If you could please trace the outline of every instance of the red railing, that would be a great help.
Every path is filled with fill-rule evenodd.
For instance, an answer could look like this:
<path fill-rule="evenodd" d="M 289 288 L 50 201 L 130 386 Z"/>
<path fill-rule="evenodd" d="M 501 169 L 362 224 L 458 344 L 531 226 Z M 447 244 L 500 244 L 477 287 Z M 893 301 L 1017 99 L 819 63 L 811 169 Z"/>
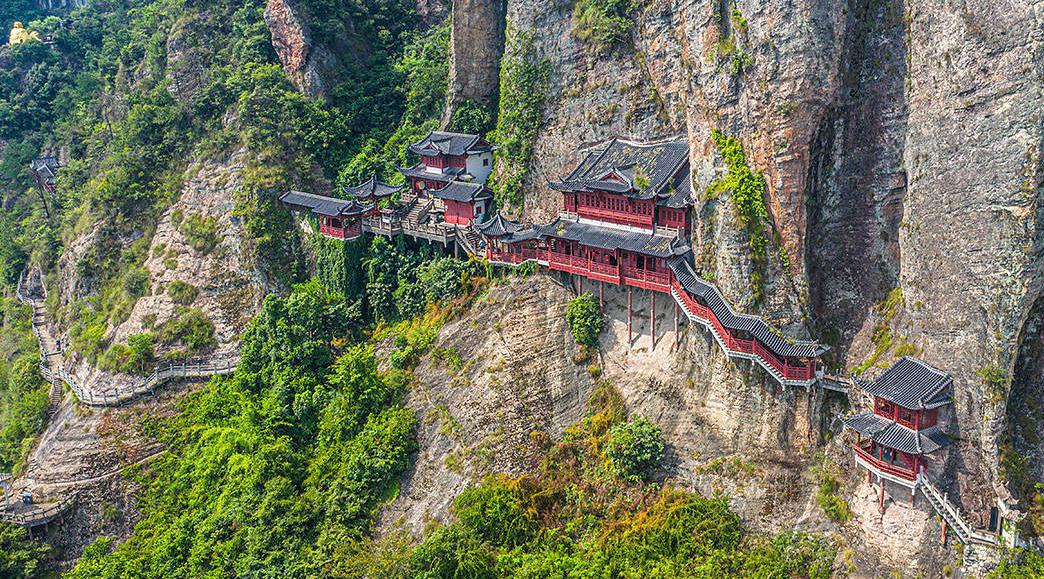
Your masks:
<path fill-rule="evenodd" d="M 913 481 L 917 481 L 917 473 L 912 470 L 895 465 L 882 460 L 874 456 L 869 449 L 863 447 L 857 443 L 853 443 L 852 447 L 858 456 L 865 462 L 869 464 L 875 469 L 887 474 L 907 480 Z"/>
<path fill-rule="evenodd" d="M 651 271 L 637 268 L 623 267 L 622 274 L 626 281 L 632 280 L 665 286 L 669 286 L 670 282 L 670 274 L 666 272 Z"/>
<path fill-rule="evenodd" d="M 552 251 L 548 253 L 550 257 L 549 263 L 553 265 L 562 265 L 586 270 L 588 265 L 588 259 L 584 257 L 569 255 Z"/>
<path fill-rule="evenodd" d="M 812 380 L 814 374 L 814 365 L 793 366 L 770 350 L 760 342 L 754 339 L 743 339 L 735 337 L 720 322 L 711 309 L 697 302 L 676 280 L 671 284 L 676 292 L 682 299 L 684 306 L 694 315 L 710 323 L 728 350 L 757 356 L 787 380 L 804 381 Z"/>
<path fill-rule="evenodd" d="M 326 236 L 338 239 L 345 239 L 357 237 L 362 235 L 362 229 L 361 222 L 355 222 L 354 224 L 348 227 L 335 227 L 323 224 L 320 225 L 320 233 Z"/>
<path fill-rule="evenodd" d="M 600 263 L 592 261 L 589 265 L 590 271 L 604 275 L 619 276 L 619 266 L 604 263 Z"/>
<path fill-rule="evenodd" d="M 519 264 L 528 260 L 542 259 L 546 257 L 546 252 L 535 248 L 522 248 L 512 252 L 507 252 L 490 249 L 488 255 L 490 260 L 504 263 Z"/>

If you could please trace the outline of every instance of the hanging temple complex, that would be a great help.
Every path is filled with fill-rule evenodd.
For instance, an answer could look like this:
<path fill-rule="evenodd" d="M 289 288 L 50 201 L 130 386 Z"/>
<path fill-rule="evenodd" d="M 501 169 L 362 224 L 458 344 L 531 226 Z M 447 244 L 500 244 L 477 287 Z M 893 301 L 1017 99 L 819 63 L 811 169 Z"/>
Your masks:
<path fill-rule="evenodd" d="M 561 213 L 548 224 L 522 224 L 492 210 L 493 195 L 485 183 L 493 167 L 493 146 L 479 136 L 433 131 L 409 149 L 420 157 L 417 165 L 401 169 L 406 184 L 398 187 L 373 178 L 356 186 L 343 188 L 340 199 L 293 191 L 281 195 L 282 202 L 291 210 L 312 212 L 318 219 L 322 235 L 347 241 L 366 235 L 401 235 L 432 241 L 496 265 L 515 266 L 528 262 L 558 272 L 599 283 L 627 288 L 629 332 L 633 290 L 646 291 L 654 304 L 657 294 L 670 297 L 686 320 L 705 329 L 729 358 L 750 360 L 782 387 L 824 388 L 850 394 L 859 390 L 872 410 L 841 417 L 850 433 L 854 461 L 866 471 L 869 482 L 877 484 L 882 511 L 886 490 L 907 489 L 913 502 L 920 490 L 948 528 L 965 544 L 1014 545 L 1021 543 L 1014 525 L 1005 525 L 1011 513 L 993 511 L 989 531 L 973 529 L 932 481 L 945 477 L 942 459 L 932 459 L 952 442 L 944 431 L 946 411 L 951 402 L 952 380 L 946 373 L 910 357 L 903 357 L 873 382 L 828 375 L 821 361 L 829 347 L 819 342 L 788 337 L 758 316 L 737 312 L 717 287 L 694 272 L 691 243 L 693 197 L 687 143 L 683 140 L 641 144 L 616 138 L 586 153 L 572 172 L 548 186 L 562 195 Z"/>

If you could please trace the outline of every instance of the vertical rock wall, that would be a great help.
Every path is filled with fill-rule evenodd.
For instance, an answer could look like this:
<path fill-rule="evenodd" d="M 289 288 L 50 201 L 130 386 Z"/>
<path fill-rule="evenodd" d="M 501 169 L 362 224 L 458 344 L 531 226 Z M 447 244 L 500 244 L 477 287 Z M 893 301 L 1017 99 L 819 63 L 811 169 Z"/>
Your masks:
<path fill-rule="evenodd" d="M 504 13 L 506 8 L 504 0 L 458 0 L 454 5 L 451 30 L 450 71 L 447 100 L 442 126 L 447 127 L 451 124 L 453 114 L 460 104 L 470 101 L 483 105 L 490 105 L 496 97 L 499 84 L 499 65 L 504 45 Z"/>

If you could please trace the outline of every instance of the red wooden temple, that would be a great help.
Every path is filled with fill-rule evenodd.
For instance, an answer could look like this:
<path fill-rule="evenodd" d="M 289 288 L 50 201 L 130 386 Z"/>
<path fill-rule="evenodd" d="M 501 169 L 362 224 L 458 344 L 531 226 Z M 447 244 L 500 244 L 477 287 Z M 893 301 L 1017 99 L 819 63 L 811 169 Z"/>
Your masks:
<path fill-rule="evenodd" d="M 687 143 L 638 144 L 615 139 L 603 148 L 589 151 L 578 167 L 564 179 L 549 185 L 563 195 L 563 210 L 558 219 L 549 224 L 524 227 L 499 215 L 475 227 L 485 240 L 485 257 L 492 262 L 515 265 L 530 259 L 553 270 L 619 286 L 649 290 L 653 304 L 657 293 L 671 294 L 690 320 L 705 327 L 729 356 L 755 361 L 782 385 L 810 387 L 821 376 L 817 361 L 829 347 L 817 343 L 787 338 L 759 317 L 736 313 L 715 286 L 699 278 L 690 267 L 691 249 L 689 242 L 691 195 Z"/>
<path fill-rule="evenodd" d="M 922 362 L 909 357 L 902 357 L 874 382 L 863 383 L 863 387 L 874 399 L 873 411 L 843 417 L 845 426 L 857 433 L 857 440 L 852 446 L 857 462 L 868 470 L 868 480 L 872 481 L 874 476 L 881 484 L 881 502 L 884 497 L 884 481 L 889 481 L 911 489 L 912 494 L 922 482 L 928 463 L 928 456 L 949 444 L 950 440 L 938 427 L 938 413 L 940 408 L 950 403 L 952 380 L 948 375 Z"/>

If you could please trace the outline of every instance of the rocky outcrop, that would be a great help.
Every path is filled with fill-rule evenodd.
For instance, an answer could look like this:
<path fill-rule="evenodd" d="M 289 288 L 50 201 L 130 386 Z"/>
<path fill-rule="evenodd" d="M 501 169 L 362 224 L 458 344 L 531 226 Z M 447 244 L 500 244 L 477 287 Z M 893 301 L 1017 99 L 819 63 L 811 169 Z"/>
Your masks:
<path fill-rule="evenodd" d="M 60 10 L 65 10 L 87 6 L 88 0 L 34 0 L 34 4 L 38 9 L 51 11 Z"/>
<path fill-rule="evenodd" d="M 443 127 L 449 127 L 454 113 L 459 105 L 467 101 L 488 106 L 497 94 L 499 83 L 499 67 L 504 45 L 504 20 L 506 5 L 505 0 L 455 0 L 453 7 L 450 47 L 450 75 L 448 83 L 447 103 L 442 121 Z"/>
<path fill-rule="evenodd" d="M 318 97 L 325 98 L 333 85 L 331 78 L 339 65 L 338 60 L 328 48 L 314 42 L 308 19 L 302 9 L 292 0 L 268 0 L 264 15 L 265 21 L 271 33 L 273 47 L 289 79 L 300 92 L 309 97 Z"/>

